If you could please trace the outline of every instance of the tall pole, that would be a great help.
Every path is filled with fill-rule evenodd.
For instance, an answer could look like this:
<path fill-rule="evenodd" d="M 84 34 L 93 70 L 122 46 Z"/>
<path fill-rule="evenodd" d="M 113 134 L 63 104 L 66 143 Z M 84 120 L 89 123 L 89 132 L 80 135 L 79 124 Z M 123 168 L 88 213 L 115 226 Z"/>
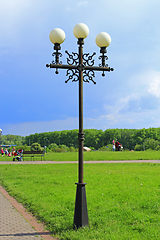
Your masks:
<path fill-rule="evenodd" d="M 1 138 L 2 134 L 2 129 L 0 129 L 0 150 L 1 152 L 1 148 L 2 140 Z"/>
<path fill-rule="evenodd" d="M 88 82 L 92 81 L 95 85 L 94 77 L 95 77 L 94 71 L 103 71 L 102 76 L 105 76 L 104 72 L 108 71 L 109 72 L 115 70 L 104 63 L 109 58 L 105 55 L 106 51 L 106 47 L 110 46 L 111 39 L 108 33 L 103 32 L 98 34 L 96 38 L 96 43 L 99 48 L 100 46 L 100 52 L 102 55 L 98 58 L 101 60 L 101 64 L 98 66 L 94 66 L 94 61 L 93 57 L 96 53 L 95 52 L 91 55 L 87 54 L 83 54 L 84 39 L 88 36 L 89 32 L 87 25 L 80 23 L 74 27 L 73 32 L 74 36 L 78 39 L 78 53 L 74 53 L 70 54 L 67 50 L 64 52 L 68 54 L 67 60 L 67 64 L 62 64 L 62 61 L 59 61 L 59 58 L 63 55 L 58 51 L 62 49 L 60 45 L 64 42 L 65 38 L 65 34 L 63 30 L 58 28 L 53 29 L 50 33 L 49 37 L 51 42 L 54 44 L 54 48 L 55 52 L 53 52 L 54 59 L 51 64 L 46 64 L 46 67 L 55 68 L 56 70 L 55 74 L 58 74 L 58 69 L 67 69 L 66 75 L 69 78 L 64 82 L 66 83 L 71 80 L 75 82 L 79 81 L 79 128 L 78 139 L 79 143 L 78 174 L 78 183 L 76 183 L 77 187 L 76 194 L 75 208 L 74 217 L 74 227 L 77 228 L 89 225 L 88 220 L 88 215 L 87 206 L 85 186 L 87 184 L 83 182 L 83 144 L 84 140 L 83 125 L 83 82 Z"/>
<path fill-rule="evenodd" d="M 74 222 L 74 226 L 77 228 L 90 225 L 89 224 L 88 221 L 88 214 L 87 207 L 86 194 L 85 187 L 86 183 L 83 183 L 83 143 L 84 139 L 83 126 L 83 47 L 82 45 L 84 44 L 83 39 L 78 39 L 79 49 L 79 131 L 78 135 L 79 143 L 79 181 L 77 184 L 76 199 L 75 203 Z"/>
<path fill-rule="evenodd" d="M 84 44 L 83 40 L 82 39 L 80 40 L 82 41 L 78 40 L 79 48 L 79 81 L 79 132 L 78 136 L 79 142 L 79 183 L 83 183 L 83 143 L 84 139 L 83 126 L 83 72 L 82 68 L 83 62 L 83 48 L 82 44 Z"/>

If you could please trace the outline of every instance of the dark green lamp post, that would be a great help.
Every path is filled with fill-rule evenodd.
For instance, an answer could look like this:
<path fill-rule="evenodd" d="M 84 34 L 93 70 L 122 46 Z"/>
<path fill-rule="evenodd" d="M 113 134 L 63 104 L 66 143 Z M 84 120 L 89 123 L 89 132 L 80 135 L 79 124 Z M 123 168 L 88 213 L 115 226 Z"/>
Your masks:
<path fill-rule="evenodd" d="M 1 140 L 2 133 L 2 129 L 0 129 L 0 151 L 1 151 L 2 139 Z"/>
<path fill-rule="evenodd" d="M 58 74 L 58 69 L 66 69 L 67 71 L 66 75 L 68 78 L 65 82 L 67 83 L 70 79 L 73 82 L 79 82 L 79 131 L 78 135 L 79 145 L 79 150 L 78 183 L 76 183 L 77 187 L 76 196 L 74 218 L 74 227 L 78 228 L 80 227 L 89 226 L 88 217 L 87 204 L 85 187 L 86 183 L 83 182 L 83 143 L 84 139 L 83 126 L 83 82 L 87 82 L 91 81 L 95 84 L 97 83 L 93 79 L 95 76 L 94 71 L 102 71 L 102 76 L 105 76 L 104 71 L 113 71 L 114 69 L 109 67 L 104 62 L 109 58 L 104 54 L 107 52 L 106 49 L 109 45 L 111 41 L 109 34 L 105 32 L 98 34 L 96 38 L 96 43 L 100 48 L 100 52 L 102 55 L 98 58 L 101 60 L 101 64 L 98 66 L 94 66 L 93 56 L 97 53 L 93 53 L 90 57 L 89 54 L 83 54 L 83 50 L 84 40 L 89 34 L 89 30 L 87 26 L 83 23 L 79 23 L 74 27 L 73 32 L 74 36 L 79 40 L 77 41 L 78 47 L 78 53 L 69 54 L 68 51 L 64 51 L 68 54 L 67 61 L 67 65 L 62 64 L 58 59 L 63 55 L 59 52 L 61 49 L 60 43 L 61 45 L 65 39 L 65 34 L 62 29 L 56 28 L 51 31 L 49 36 L 50 40 L 54 45 L 55 52 L 51 56 L 55 56 L 55 60 L 50 64 L 46 64 L 46 67 L 54 68 L 56 69 L 55 73 Z"/>

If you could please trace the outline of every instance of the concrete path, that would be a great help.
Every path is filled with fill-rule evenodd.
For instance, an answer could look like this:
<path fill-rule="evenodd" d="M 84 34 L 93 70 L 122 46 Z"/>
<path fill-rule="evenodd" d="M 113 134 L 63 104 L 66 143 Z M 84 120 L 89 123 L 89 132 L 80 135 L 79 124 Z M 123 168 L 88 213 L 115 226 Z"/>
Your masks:
<path fill-rule="evenodd" d="M 0 240 L 33 240 L 56 240 L 56 239 L 52 237 L 50 232 L 46 230 L 44 225 L 40 223 L 38 223 L 36 219 L 30 213 L 26 212 L 25 208 L 13 198 L 9 196 L 5 189 L 0 186 Z"/>
<path fill-rule="evenodd" d="M 78 161 L 14 161 L 16 162 L 10 161 L 0 161 L 0 164 L 16 164 L 14 165 L 19 164 L 66 164 L 70 163 L 74 164 L 78 164 Z M 160 160 L 117 160 L 115 161 L 111 160 L 109 161 L 84 161 L 84 164 L 88 164 L 105 163 L 160 163 Z"/>

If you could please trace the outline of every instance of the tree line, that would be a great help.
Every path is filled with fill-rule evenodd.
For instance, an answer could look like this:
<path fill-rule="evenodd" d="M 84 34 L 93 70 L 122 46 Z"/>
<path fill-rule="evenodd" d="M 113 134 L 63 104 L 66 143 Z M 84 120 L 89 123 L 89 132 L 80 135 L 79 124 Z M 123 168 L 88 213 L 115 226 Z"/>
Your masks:
<path fill-rule="evenodd" d="M 93 149 L 97 150 L 112 143 L 113 140 L 118 140 L 122 145 L 124 149 L 135 150 L 139 150 L 154 149 L 159 150 L 160 146 L 160 128 L 150 128 L 146 129 L 144 128 L 142 129 L 108 129 L 104 131 L 95 129 L 85 129 L 84 131 L 85 137 L 84 142 L 84 146 L 90 147 Z M 64 131 L 59 131 L 39 133 L 32 134 L 28 136 L 23 137 L 16 135 L 2 135 L 1 140 L 2 144 L 6 144 L 25 145 L 30 146 L 34 143 L 39 143 L 43 147 L 45 146 L 49 148 L 55 144 L 59 146 L 64 145 L 68 147 L 78 148 L 78 130 L 62 130 Z"/>

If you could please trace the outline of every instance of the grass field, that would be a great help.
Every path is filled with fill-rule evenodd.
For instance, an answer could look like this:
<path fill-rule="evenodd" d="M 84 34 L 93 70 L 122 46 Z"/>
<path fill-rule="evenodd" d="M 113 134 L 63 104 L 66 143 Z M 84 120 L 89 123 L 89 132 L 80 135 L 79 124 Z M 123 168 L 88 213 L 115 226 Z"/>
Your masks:
<path fill-rule="evenodd" d="M 60 239 L 77 240 L 81 239 L 86 240 L 100 240 L 135 239 L 160 239 L 160 179 L 159 175 L 160 169 L 160 164 L 154 164 L 143 163 L 135 164 L 131 163 L 125 164 L 84 164 L 84 182 L 87 182 L 86 189 L 89 220 L 89 227 L 73 230 L 73 222 L 76 187 L 75 182 L 77 182 L 77 165 L 73 164 L 64 164 L 30 165 L 0 165 L 0 182 L 6 189 L 14 197 L 43 222 L 45 222 L 49 229 Z"/>
<path fill-rule="evenodd" d="M 155 151 L 149 150 L 147 151 L 138 151 L 132 152 L 128 151 L 116 152 L 102 151 L 98 151 L 84 152 L 84 161 L 88 161 L 103 160 L 159 160 L 160 158 L 160 151 Z M 78 159 L 78 152 L 68 152 L 64 153 L 46 153 L 45 158 L 45 160 L 58 161 L 77 161 Z M 0 161 L 12 161 L 13 159 L 12 157 L 8 157 L 4 156 L 3 158 L 0 154 Z M 37 157 L 35 157 L 35 160 L 41 160 L 41 156 Z M 30 160 L 30 157 L 25 157 L 25 161 Z"/>

